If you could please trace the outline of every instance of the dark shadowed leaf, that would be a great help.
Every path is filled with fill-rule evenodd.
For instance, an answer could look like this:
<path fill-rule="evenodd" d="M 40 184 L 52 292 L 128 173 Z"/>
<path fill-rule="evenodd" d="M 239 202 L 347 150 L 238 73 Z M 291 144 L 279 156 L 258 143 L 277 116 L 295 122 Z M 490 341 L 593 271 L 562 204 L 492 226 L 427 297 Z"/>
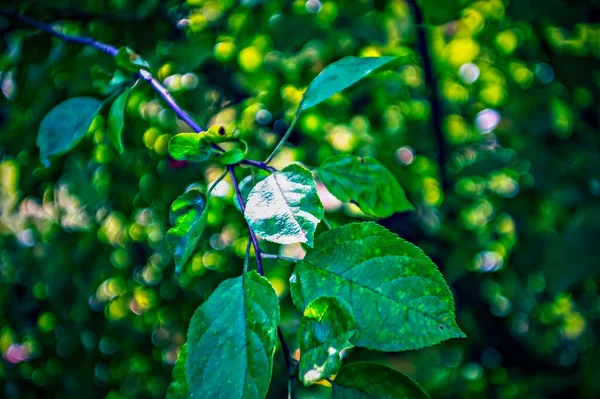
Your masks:
<path fill-rule="evenodd" d="M 406 211 L 414 209 L 407 199 L 404 191 L 392 173 L 384 166 L 376 160 L 370 157 L 363 158 L 351 155 L 338 155 L 327 159 L 317 171 L 318 177 L 335 197 L 344 202 L 357 204 L 363 212 L 371 216 L 383 218 L 391 216 L 393 213 Z"/>
<path fill-rule="evenodd" d="M 407 376 L 389 367 L 375 363 L 361 362 L 346 365 L 341 369 L 332 384 L 332 399 L 372 399 L 376 398 L 395 399 L 429 399 L 427 393 L 413 380 Z"/>
<path fill-rule="evenodd" d="M 108 133 L 110 141 L 120 154 L 124 151 L 122 141 L 122 133 L 125 123 L 125 109 L 130 88 L 126 88 L 115 100 L 112 104 L 108 116 Z"/>
<path fill-rule="evenodd" d="M 342 351 L 353 346 L 349 341 L 354 333 L 356 322 L 349 305 L 340 299 L 331 297 L 321 297 L 311 302 L 306 308 L 300 323 L 298 334 L 301 355 L 299 367 L 299 377 L 306 387 L 324 378 L 328 378 L 337 373 L 342 364 Z"/>
<path fill-rule="evenodd" d="M 65 153 L 74 147 L 86 134 L 94 118 L 100 110 L 102 102 L 94 98 L 88 97 L 77 97 L 66 100 L 55 107 L 45 116 L 40 125 L 36 143 L 40 151 L 40 160 L 46 166 L 50 166 L 50 158 Z"/>
<path fill-rule="evenodd" d="M 247 399 L 260 399 L 265 398 L 271 378 L 274 354 L 277 340 L 277 327 L 279 323 L 279 302 L 275 291 L 267 280 L 253 270 L 238 277 L 223 281 L 206 302 L 197 309 L 190 323 L 188 335 L 188 360 L 186 366 L 186 372 L 191 394 L 196 398 Z"/>
<path fill-rule="evenodd" d="M 384 351 L 398 351 L 422 348 L 452 338 L 459 338 L 465 336 L 456 324 L 452 294 L 437 267 L 420 249 L 373 222 L 349 224 L 329 231 L 317 237 L 314 248 L 308 252 L 303 262 L 297 264 L 290 280 L 292 297 L 299 310 L 303 311 L 310 302 L 322 296 L 338 297 L 349 303 L 357 322 L 357 332 L 350 340 L 354 345 Z"/>

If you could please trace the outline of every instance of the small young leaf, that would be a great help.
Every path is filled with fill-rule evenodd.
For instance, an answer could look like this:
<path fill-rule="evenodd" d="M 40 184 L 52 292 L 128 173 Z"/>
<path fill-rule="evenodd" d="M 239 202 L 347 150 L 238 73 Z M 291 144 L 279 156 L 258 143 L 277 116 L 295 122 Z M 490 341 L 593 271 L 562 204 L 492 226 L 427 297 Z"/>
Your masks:
<path fill-rule="evenodd" d="M 125 122 L 125 109 L 130 88 L 126 88 L 113 102 L 109 111 L 108 118 L 108 135 L 111 142 L 118 152 L 122 153 L 124 150 L 122 142 L 122 133 Z"/>
<path fill-rule="evenodd" d="M 208 299 L 196 311 L 191 319 L 188 335 L 188 360 L 186 366 L 186 374 L 192 396 L 199 398 L 223 398 L 264 399 L 270 383 L 280 314 L 277 294 L 269 282 L 253 270 L 238 277 L 222 282 Z"/>
<path fill-rule="evenodd" d="M 207 200 L 205 194 L 199 190 L 193 189 L 183 194 L 176 199 L 171 206 L 169 219 L 172 226 L 167 232 L 167 240 L 171 248 L 175 261 L 177 272 L 183 267 L 195 249 L 199 239 L 206 225 L 206 208 Z"/>
<path fill-rule="evenodd" d="M 144 59 L 127 47 L 121 47 L 115 57 L 115 62 L 118 66 L 122 68 L 133 72 L 137 72 L 141 69 L 150 70 L 150 66 Z"/>
<path fill-rule="evenodd" d="M 348 342 L 354 333 L 356 322 L 349 305 L 340 299 L 332 297 L 321 297 L 311 302 L 304 311 L 303 317 L 300 323 L 298 334 L 299 338 L 299 347 L 301 354 L 299 369 L 299 377 L 306 387 L 322 379 L 330 377 L 338 372 L 342 364 L 341 354 L 343 350 L 354 346 Z"/>
<path fill-rule="evenodd" d="M 231 165 L 236 164 L 243 160 L 247 152 L 248 148 L 247 143 L 243 140 L 236 140 L 244 147 L 243 149 L 239 148 L 233 148 L 228 150 L 224 153 L 219 155 L 217 159 L 224 165 Z"/>
<path fill-rule="evenodd" d="M 454 305 L 452 295 L 443 277 L 433 262 L 418 248 L 373 222 L 348 224 L 329 231 L 317 237 L 314 248 L 308 252 L 303 262 L 297 264 L 290 280 L 290 287 L 293 301 L 301 312 L 311 301 L 322 296 L 340 297 L 350 305 L 357 322 L 357 331 L 350 341 L 354 345 L 382 351 L 399 351 L 417 349 L 435 344 L 448 339 L 465 337 L 455 322 Z"/>
<path fill-rule="evenodd" d="M 187 343 L 185 343 L 180 350 L 174 367 L 172 373 L 172 381 L 167 390 L 166 399 L 189 399 L 190 395 L 189 388 L 186 379 L 185 370 L 185 366 L 187 359 Z"/>
<path fill-rule="evenodd" d="M 273 174 L 257 184 L 249 194 L 245 213 L 245 217 L 248 223 L 259 236 L 269 241 L 282 244 L 287 244 L 300 242 L 312 247 L 315 229 L 324 215 L 323 207 L 317 194 L 315 182 L 311 172 L 298 164 L 292 164 Z"/>
<path fill-rule="evenodd" d="M 350 155 L 337 155 L 327 159 L 317 171 L 317 175 L 331 193 L 341 201 L 356 203 L 362 211 L 371 216 L 382 218 L 388 217 L 395 213 L 414 209 L 407 199 L 404 191 L 390 171 L 376 160 L 369 157 L 362 158 Z"/>
<path fill-rule="evenodd" d="M 200 134 L 192 133 L 180 133 L 171 138 L 168 145 L 170 154 L 174 159 L 182 161 L 182 160 L 199 162 L 208 159 L 212 153 L 207 143 L 203 141 Z"/>
<path fill-rule="evenodd" d="M 332 399 L 354 399 L 391 398 L 404 399 L 429 399 L 427 393 L 413 380 L 407 376 L 389 367 L 375 363 L 362 362 L 348 364 L 342 367 L 332 384 Z"/>
<path fill-rule="evenodd" d="M 74 147 L 87 133 L 94 118 L 100 110 L 102 106 L 102 102 L 94 98 L 88 97 L 75 97 L 67 100 L 54 107 L 44 118 L 41 122 L 36 142 L 37 146 L 40 150 L 40 160 L 46 166 L 50 166 L 50 157 L 56 156 L 65 153 Z"/>
<path fill-rule="evenodd" d="M 364 78 L 374 71 L 396 65 L 399 59 L 395 57 L 369 57 L 361 58 L 350 56 L 341 59 L 327 66 L 310 84 L 307 89 L 297 112 L 297 114 L 324 101 L 333 95 L 351 86 Z"/>

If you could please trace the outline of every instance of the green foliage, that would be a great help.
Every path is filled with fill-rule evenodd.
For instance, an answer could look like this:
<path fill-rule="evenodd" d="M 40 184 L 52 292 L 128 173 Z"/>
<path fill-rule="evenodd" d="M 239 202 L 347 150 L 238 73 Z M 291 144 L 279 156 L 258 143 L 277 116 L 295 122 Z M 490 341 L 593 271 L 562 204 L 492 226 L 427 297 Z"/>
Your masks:
<path fill-rule="evenodd" d="M 333 95 L 355 84 L 366 77 L 373 72 L 399 63 L 399 59 L 394 57 L 365 57 L 361 58 L 353 57 L 346 57 L 329 65 L 311 82 L 306 91 L 297 112 L 299 113 L 321 103 Z"/>
<path fill-rule="evenodd" d="M 172 226 L 167 232 L 167 240 L 170 246 L 175 260 L 176 268 L 179 271 L 185 264 L 194 251 L 205 228 L 207 215 L 206 211 L 207 201 L 206 195 L 198 189 L 193 189 L 178 197 L 171 206 L 169 220 Z"/>
<path fill-rule="evenodd" d="M 363 158 L 349 155 L 337 155 L 326 160 L 317 171 L 318 176 L 330 192 L 341 201 L 358 205 L 362 211 L 371 216 L 382 218 L 388 217 L 397 212 L 409 211 L 414 209 L 407 199 L 404 191 L 390 171 L 375 159 L 368 157 Z"/>
<path fill-rule="evenodd" d="M 119 153 L 123 153 L 124 150 L 122 142 L 122 134 L 125 123 L 125 109 L 128 97 L 130 92 L 130 88 L 126 88 L 113 102 L 110 108 L 108 116 L 108 134 L 112 144 L 116 148 Z"/>
<path fill-rule="evenodd" d="M 383 398 L 424 399 L 428 399 L 429 397 L 418 384 L 404 374 L 398 372 L 391 368 L 374 363 L 360 362 L 348 364 L 342 368 L 332 384 L 333 391 L 332 394 L 332 399 L 360 399 Z"/>
<path fill-rule="evenodd" d="M 103 105 L 99 100 L 89 97 L 77 97 L 65 101 L 56 106 L 45 116 L 40 125 L 36 143 L 40 151 L 40 160 L 45 166 L 50 166 L 50 158 L 63 154 L 73 148 L 86 134 L 94 118 L 98 113 Z"/>
<path fill-rule="evenodd" d="M 277 295 L 268 281 L 252 271 L 222 282 L 205 303 L 198 308 L 191 319 L 188 334 L 188 344 L 189 352 L 186 367 L 186 373 L 191 395 L 195 397 L 226 398 L 264 398 L 268 390 L 272 372 L 279 320 L 279 305 Z"/>
<path fill-rule="evenodd" d="M 344 301 L 334 297 L 321 297 L 311 302 L 304 311 L 298 331 L 299 339 L 299 348 L 302 355 L 300 359 L 299 370 L 299 377 L 306 386 L 311 385 L 318 381 L 328 378 L 337 373 L 342 365 L 342 353 L 353 346 L 349 341 L 355 331 L 356 322 L 351 309 Z"/>
<path fill-rule="evenodd" d="M 174 159 L 179 160 L 195 161 L 199 162 L 208 159 L 212 153 L 211 149 L 206 142 L 202 139 L 201 135 L 194 133 L 179 133 L 171 138 L 168 145 L 169 153 Z"/>
<path fill-rule="evenodd" d="M 314 247 L 295 268 L 291 278 L 291 292 L 295 304 L 302 312 L 313 299 L 323 296 L 339 297 L 350 305 L 357 322 L 357 333 L 350 339 L 354 345 L 384 351 L 396 351 L 416 349 L 436 344 L 447 339 L 466 337 L 455 323 L 454 304 L 451 292 L 435 265 L 421 250 L 375 223 L 352 223 L 332 230 L 317 237 Z"/>
<path fill-rule="evenodd" d="M 298 164 L 292 164 L 257 183 L 250 192 L 245 213 L 245 217 L 250 227 L 255 231 L 257 235 L 269 241 L 282 244 L 305 243 L 309 246 L 313 247 L 313 238 L 318 224 L 324 216 L 323 207 L 317 193 L 314 179 L 311 172 Z"/>

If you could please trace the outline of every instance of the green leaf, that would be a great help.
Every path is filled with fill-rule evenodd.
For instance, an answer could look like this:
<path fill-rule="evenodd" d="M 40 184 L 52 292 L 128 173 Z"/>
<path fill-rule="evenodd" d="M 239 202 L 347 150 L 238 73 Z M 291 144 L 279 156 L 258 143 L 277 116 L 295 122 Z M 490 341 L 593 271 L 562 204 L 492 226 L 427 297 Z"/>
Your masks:
<path fill-rule="evenodd" d="M 306 387 L 322 379 L 330 377 L 338 372 L 342 364 L 342 351 L 353 346 L 349 341 L 355 330 L 356 321 L 348 304 L 338 298 L 328 297 L 321 297 L 311 302 L 304 311 L 303 317 L 300 323 L 298 334 L 301 355 L 299 367 L 299 377 Z"/>
<path fill-rule="evenodd" d="M 367 76 L 371 73 L 377 70 L 396 65 L 397 57 L 369 57 L 361 58 L 350 56 L 341 59 L 327 66 L 310 84 L 307 89 L 297 112 L 297 114 L 324 101 L 333 95 L 353 85 Z"/>
<path fill-rule="evenodd" d="M 141 69 L 150 70 L 150 66 L 144 59 L 127 47 L 121 47 L 115 57 L 115 61 L 116 65 L 122 68 L 133 72 L 137 72 Z"/>
<path fill-rule="evenodd" d="M 167 232 L 167 241 L 171 247 L 175 262 L 177 272 L 183 267 L 195 249 L 206 224 L 206 211 L 207 200 L 205 194 L 195 188 L 178 197 L 171 205 L 169 220 L 172 226 Z"/>
<path fill-rule="evenodd" d="M 125 123 L 125 109 L 128 96 L 130 92 L 130 88 L 126 88 L 115 100 L 112 104 L 108 116 L 108 135 L 111 142 L 119 153 L 123 153 L 124 150 L 122 142 L 122 133 Z"/>
<path fill-rule="evenodd" d="M 187 343 L 185 343 L 180 350 L 174 367 L 172 373 L 172 381 L 167 390 L 166 399 L 189 399 L 190 395 L 189 388 L 186 379 L 185 370 L 185 366 L 187 359 Z"/>
<path fill-rule="evenodd" d="M 248 150 L 248 144 L 243 140 L 236 140 L 244 147 L 243 149 L 237 148 L 233 148 L 228 150 L 224 153 L 219 155 L 217 159 L 223 164 L 228 165 L 232 165 L 238 163 L 244 159 Z"/>
<path fill-rule="evenodd" d="M 239 136 L 239 132 L 235 125 L 231 124 L 227 128 L 221 125 L 213 125 L 205 132 L 200 133 L 202 139 L 210 143 L 220 143 L 225 142 L 232 141 L 236 140 Z"/>
<path fill-rule="evenodd" d="M 273 174 L 257 184 L 249 194 L 245 212 L 245 218 L 257 235 L 269 241 L 282 244 L 287 244 L 301 242 L 313 247 L 314 231 L 324 215 L 323 207 L 317 194 L 315 182 L 311 172 L 298 164 L 292 164 Z"/>
<path fill-rule="evenodd" d="M 171 157 L 177 160 L 182 160 L 198 162 L 208 159 L 210 157 L 211 153 L 210 147 L 202 140 L 201 135 L 194 133 L 179 133 L 170 139 L 168 146 Z"/>
<path fill-rule="evenodd" d="M 332 384 L 332 399 L 371 399 L 375 398 L 398 399 L 429 399 L 427 393 L 413 380 L 407 376 L 389 367 L 375 363 L 363 362 L 359 362 L 346 365 L 341 369 Z"/>
<path fill-rule="evenodd" d="M 40 150 L 40 160 L 46 166 L 50 166 L 50 157 L 60 155 L 67 152 L 75 146 L 87 133 L 94 118 L 100 110 L 102 106 L 102 102 L 94 98 L 88 97 L 75 97 L 67 100 L 57 105 L 45 116 L 40 125 L 36 143 L 37 146 Z"/>
<path fill-rule="evenodd" d="M 333 229 L 317 237 L 314 248 L 308 252 L 303 262 L 298 263 L 290 279 L 292 298 L 299 310 L 303 311 L 312 300 L 322 296 L 338 297 L 349 303 L 357 322 L 357 331 L 350 341 L 357 346 L 383 351 L 398 351 L 416 349 L 436 344 L 447 339 L 465 337 L 455 320 L 452 294 L 437 267 L 420 249 L 373 222 L 363 223 L 353 223 Z"/>
<path fill-rule="evenodd" d="M 246 399 L 265 398 L 271 378 L 274 354 L 277 340 L 277 328 L 280 316 L 278 297 L 269 282 L 254 271 L 249 271 L 238 277 L 222 282 L 206 302 L 197 309 L 191 320 L 188 335 L 188 360 L 186 366 L 186 374 L 192 396 L 199 398 L 242 398 Z"/>
<path fill-rule="evenodd" d="M 341 201 L 356 203 L 363 212 L 371 216 L 382 218 L 388 217 L 395 213 L 414 209 L 407 199 L 404 191 L 392 173 L 375 159 L 368 157 L 363 158 L 351 155 L 337 155 L 327 159 L 317 171 L 317 175 L 331 193 Z"/>

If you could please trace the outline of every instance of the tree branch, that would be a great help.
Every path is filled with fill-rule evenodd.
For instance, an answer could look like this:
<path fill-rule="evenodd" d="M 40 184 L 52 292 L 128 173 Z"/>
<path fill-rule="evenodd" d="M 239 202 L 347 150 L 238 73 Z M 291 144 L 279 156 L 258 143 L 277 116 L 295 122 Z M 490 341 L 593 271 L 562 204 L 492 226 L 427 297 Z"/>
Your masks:
<path fill-rule="evenodd" d="M 109 55 L 114 58 L 117 54 L 119 50 L 117 47 L 103 43 L 88 37 L 79 36 L 64 34 L 56 30 L 49 25 L 40 22 L 25 16 L 20 15 L 14 11 L 0 9 L 0 14 L 34 27 L 67 42 L 93 47 Z M 163 99 L 179 118 L 185 122 L 191 129 L 197 133 L 203 132 L 203 130 L 186 111 L 181 108 L 163 85 L 146 70 L 141 69 L 136 74 L 137 77 L 147 82 Z M 251 160 L 242 160 L 240 164 L 248 165 L 272 172 L 276 170 L 263 162 Z M 216 144 L 210 144 L 217 152 L 224 152 L 225 150 Z"/>
<path fill-rule="evenodd" d="M 423 13 L 416 0 L 406 0 L 411 8 L 418 37 L 418 49 L 422 59 L 426 85 L 430 92 L 430 99 L 432 110 L 432 121 L 438 148 L 437 159 L 440 170 L 440 180 L 444 193 L 448 188 L 449 184 L 446 173 L 447 153 L 446 145 L 441 126 L 442 116 L 441 103 L 437 83 L 433 70 L 433 65 L 428 48 L 427 37 L 424 22 Z"/>

